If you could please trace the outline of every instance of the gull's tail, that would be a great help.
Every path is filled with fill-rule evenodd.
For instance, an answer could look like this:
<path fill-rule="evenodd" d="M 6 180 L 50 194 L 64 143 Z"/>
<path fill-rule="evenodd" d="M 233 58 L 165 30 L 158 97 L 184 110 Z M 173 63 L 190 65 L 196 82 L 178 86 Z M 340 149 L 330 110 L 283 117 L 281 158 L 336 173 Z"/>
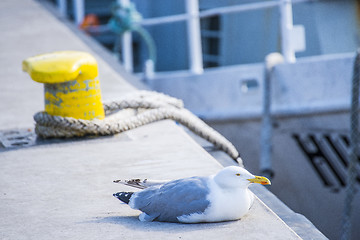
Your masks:
<path fill-rule="evenodd" d="M 134 192 L 117 192 L 119 193 L 114 193 L 113 196 L 117 198 L 123 202 L 127 204 L 129 203 L 130 199 Z"/>

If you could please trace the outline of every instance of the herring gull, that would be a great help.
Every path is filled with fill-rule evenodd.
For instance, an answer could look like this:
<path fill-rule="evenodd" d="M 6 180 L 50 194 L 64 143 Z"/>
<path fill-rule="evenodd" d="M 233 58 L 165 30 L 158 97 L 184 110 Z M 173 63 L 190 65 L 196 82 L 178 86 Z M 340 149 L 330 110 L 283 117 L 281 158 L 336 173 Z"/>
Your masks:
<path fill-rule="evenodd" d="M 180 179 L 167 182 L 156 181 L 152 181 L 136 179 L 125 181 L 118 180 L 114 181 L 138 188 L 143 188 L 143 190 L 136 192 L 119 192 L 112 195 L 133 208 L 142 211 L 139 217 L 140 221 L 151 221 L 174 222 L 188 223 L 211 222 L 216 222 L 238 220 L 246 214 L 252 205 L 254 197 L 252 192 L 247 187 L 252 183 L 258 183 L 264 185 L 271 185 L 270 181 L 264 177 L 254 175 L 243 168 L 235 166 L 231 166 L 220 170 L 217 174 L 206 177 L 193 177 Z"/>

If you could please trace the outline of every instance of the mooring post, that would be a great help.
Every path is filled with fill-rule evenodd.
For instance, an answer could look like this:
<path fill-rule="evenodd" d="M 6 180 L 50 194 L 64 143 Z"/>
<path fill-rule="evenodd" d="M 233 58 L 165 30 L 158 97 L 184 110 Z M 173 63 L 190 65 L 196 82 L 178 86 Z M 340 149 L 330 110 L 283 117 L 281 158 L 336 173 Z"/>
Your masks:
<path fill-rule="evenodd" d="M 45 102 L 45 112 L 54 116 L 71 117 L 77 119 L 91 120 L 96 119 L 104 119 L 105 116 L 101 98 L 100 83 L 98 77 L 98 66 L 95 58 L 86 52 L 74 51 L 59 51 L 35 56 L 24 60 L 22 66 L 24 71 L 28 73 L 34 81 L 44 84 L 45 94 L 44 98 Z"/>

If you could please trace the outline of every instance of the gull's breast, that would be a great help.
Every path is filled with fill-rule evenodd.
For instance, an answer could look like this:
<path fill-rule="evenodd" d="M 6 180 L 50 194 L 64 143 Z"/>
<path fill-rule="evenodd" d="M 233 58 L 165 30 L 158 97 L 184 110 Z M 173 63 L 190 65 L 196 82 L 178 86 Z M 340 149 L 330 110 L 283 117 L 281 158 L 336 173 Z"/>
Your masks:
<path fill-rule="evenodd" d="M 244 216 L 248 211 L 252 203 L 253 196 L 251 192 L 247 188 L 245 189 L 238 188 L 234 189 L 222 189 L 215 183 L 209 183 L 210 191 L 207 197 L 207 199 L 210 203 L 208 207 L 204 212 L 200 213 L 195 213 L 178 217 L 178 221 L 188 223 L 205 222 L 215 222 L 237 220 Z"/>

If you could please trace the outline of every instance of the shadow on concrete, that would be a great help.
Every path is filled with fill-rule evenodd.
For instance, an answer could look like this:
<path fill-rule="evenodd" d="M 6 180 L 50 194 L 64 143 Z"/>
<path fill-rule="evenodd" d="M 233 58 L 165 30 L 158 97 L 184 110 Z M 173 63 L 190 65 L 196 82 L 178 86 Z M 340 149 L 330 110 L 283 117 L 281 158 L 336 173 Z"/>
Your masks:
<path fill-rule="evenodd" d="M 93 220 L 88 221 L 85 223 L 92 223 L 117 224 L 121 225 L 134 231 L 142 231 L 146 232 L 151 231 L 178 232 L 189 232 L 194 231 L 203 230 L 216 227 L 217 228 L 227 227 L 237 221 L 220 222 L 216 223 L 205 223 L 189 224 L 179 223 L 159 222 L 153 221 L 155 222 L 141 222 L 137 216 L 109 216 L 107 217 L 97 218 Z"/>

